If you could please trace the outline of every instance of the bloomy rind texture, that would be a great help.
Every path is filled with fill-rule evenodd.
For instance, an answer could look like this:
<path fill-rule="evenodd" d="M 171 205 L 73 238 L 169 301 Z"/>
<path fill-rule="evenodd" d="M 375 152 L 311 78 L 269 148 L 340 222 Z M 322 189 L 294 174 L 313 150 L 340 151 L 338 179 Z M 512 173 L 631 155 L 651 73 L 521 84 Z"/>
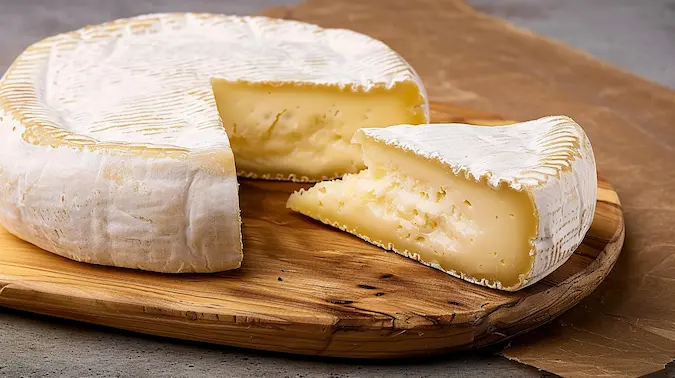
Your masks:
<path fill-rule="evenodd" d="M 170 96 L 192 97 L 191 107 L 211 106 L 216 114 L 210 83 L 212 77 L 234 82 L 269 83 L 290 82 L 300 85 L 325 85 L 366 90 L 376 86 L 392 87 L 400 82 L 414 82 L 421 93 L 420 105 L 429 119 L 427 95 L 421 80 L 408 63 L 382 42 L 353 31 L 341 29 L 323 29 L 315 25 L 300 22 L 258 17 L 227 16 L 204 13 L 168 13 L 146 15 L 109 22 L 50 37 L 31 46 L 17 58 L 5 75 L 6 93 L 1 100 L 4 108 L 20 117 L 27 126 L 40 129 L 31 143 L 53 145 L 99 145 L 108 141 L 96 137 L 104 130 L 87 130 L 91 110 L 85 107 L 97 104 L 96 96 L 86 97 L 105 87 L 105 82 L 81 82 L 85 73 L 94 72 L 114 86 L 113 80 L 123 80 L 128 87 L 120 94 L 119 105 L 110 116 L 132 112 L 129 116 L 140 117 L 139 111 L 159 102 L 153 99 L 147 105 L 134 100 L 133 94 L 138 91 L 162 97 L 162 107 L 187 106 Z M 276 45 L 263 51 L 259 55 L 239 54 L 224 43 L 248 46 L 274 41 Z M 154 148 L 189 147 L 194 141 L 179 136 L 173 140 L 145 143 Z M 167 41 L 190 51 L 176 53 L 175 61 L 165 61 L 158 47 Z M 218 117 L 194 117 L 195 127 L 205 130 L 223 129 Z M 150 73 L 168 83 L 158 92 L 149 92 L 147 79 Z M 123 49 L 145 49 L 142 59 L 130 59 Z M 117 72 L 119 64 L 128 64 L 127 71 Z M 147 138 L 147 129 L 138 129 L 139 133 Z M 127 37 L 144 38 L 130 43 Z M 150 64 L 159 65 L 155 70 L 146 68 Z M 105 64 L 91 59 L 109 59 Z M 63 118 L 70 109 L 75 113 Z M 139 75 L 134 72 L 140 69 L 146 71 Z M 210 42 L 198 44 L 199 39 Z M 145 62 L 155 56 L 155 61 Z"/>
<path fill-rule="evenodd" d="M 542 137 L 541 145 L 545 151 L 545 164 L 556 167 L 557 171 L 539 186 L 528 187 L 539 215 L 538 236 L 533 243 L 535 258 L 530 276 L 526 277 L 522 287 L 535 283 L 565 263 L 582 242 L 593 221 L 597 199 L 597 170 L 594 155 L 590 141 L 580 126 L 567 117 L 546 119 L 552 125 L 551 131 Z"/>
<path fill-rule="evenodd" d="M 412 152 L 422 157 L 450 167 L 454 174 L 474 181 L 485 180 L 495 188 L 504 183 L 514 190 L 529 192 L 539 217 L 537 238 L 532 241 L 533 267 L 517 286 L 503 288 L 500 282 L 480 282 L 470 277 L 460 277 L 472 282 L 504 290 L 513 291 L 531 285 L 555 270 L 567 260 L 581 243 L 591 225 L 595 209 L 597 196 L 597 174 L 594 154 L 589 140 L 582 128 L 570 118 L 565 116 L 552 116 L 513 125 L 486 127 L 456 124 L 439 124 L 420 126 L 401 125 L 378 129 L 360 129 L 354 137 L 355 143 L 368 138 Z M 462 148 L 446 148 L 450 145 Z"/>
<path fill-rule="evenodd" d="M 0 109 L 0 223 L 13 234 L 46 250 L 77 261 L 162 272 L 212 272 L 238 268 L 242 260 L 242 247 L 236 177 L 232 174 L 215 176 L 200 166 L 203 162 L 198 150 L 185 160 L 160 156 L 148 159 L 138 156 L 120 155 L 103 150 L 93 151 L 85 149 L 43 147 L 26 142 L 21 136 L 25 129 L 22 123 Z M 230 197 L 221 198 L 223 193 L 233 193 Z"/>

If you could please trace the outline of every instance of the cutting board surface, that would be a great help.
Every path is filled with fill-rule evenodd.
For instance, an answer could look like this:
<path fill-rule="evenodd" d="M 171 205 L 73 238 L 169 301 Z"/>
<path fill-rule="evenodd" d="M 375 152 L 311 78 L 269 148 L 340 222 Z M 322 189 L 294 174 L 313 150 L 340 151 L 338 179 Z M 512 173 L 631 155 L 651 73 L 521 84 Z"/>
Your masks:
<path fill-rule="evenodd" d="M 361 240 L 286 209 L 285 202 L 291 192 L 307 185 L 290 183 L 241 180 L 240 194 L 243 220 L 245 258 L 241 269 L 215 274 L 169 275 L 77 263 L 44 251 L 13 236 L 0 227 L 0 305 L 23 310 L 156 335 L 250 348 L 306 354 L 364 358 L 384 358 L 421 355 L 478 347 L 497 342 L 550 321 L 591 293 L 610 271 L 620 252 L 624 238 L 624 222 L 619 200 L 611 185 L 600 178 L 596 212 L 592 226 L 583 244 L 568 262 L 541 282 L 517 293 L 507 293 L 472 285 L 390 252 L 386 252 Z M 432 104 L 432 120 L 436 122 L 462 122 L 490 125 L 508 123 L 495 115 L 443 104 Z"/>

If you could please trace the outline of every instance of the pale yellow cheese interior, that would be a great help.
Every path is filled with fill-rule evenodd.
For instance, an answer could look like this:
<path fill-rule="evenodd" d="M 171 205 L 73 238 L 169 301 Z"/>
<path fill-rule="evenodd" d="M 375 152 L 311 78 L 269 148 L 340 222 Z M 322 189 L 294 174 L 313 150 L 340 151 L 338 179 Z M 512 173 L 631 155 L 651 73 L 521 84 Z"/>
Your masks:
<path fill-rule="evenodd" d="M 416 124 L 425 123 L 424 100 L 415 84 L 404 82 L 396 84 L 393 88 L 376 87 L 367 91 L 333 85 L 267 84 L 227 81 L 213 78 L 212 85 L 219 113 L 230 140 L 235 157 L 237 172 L 244 176 L 273 178 L 304 177 L 314 180 L 338 177 L 345 173 L 354 173 L 364 168 L 360 148 L 349 142 L 357 129 L 367 127 L 384 127 L 400 123 Z"/>
<path fill-rule="evenodd" d="M 537 221 L 535 209 L 529 195 L 506 187 L 492 188 L 485 183 L 455 176 L 448 167 L 381 143 L 366 140 L 364 146 L 365 162 L 369 168 L 357 174 L 346 175 L 343 179 L 319 183 L 306 191 L 293 194 L 288 201 L 288 207 L 325 223 L 333 225 L 383 247 L 411 257 L 455 275 L 479 281 L 485 279 L 492 284 L 499 282 L 505 287 L 516 286 L 532 268 L 531 242 L 536 236 Z"/>

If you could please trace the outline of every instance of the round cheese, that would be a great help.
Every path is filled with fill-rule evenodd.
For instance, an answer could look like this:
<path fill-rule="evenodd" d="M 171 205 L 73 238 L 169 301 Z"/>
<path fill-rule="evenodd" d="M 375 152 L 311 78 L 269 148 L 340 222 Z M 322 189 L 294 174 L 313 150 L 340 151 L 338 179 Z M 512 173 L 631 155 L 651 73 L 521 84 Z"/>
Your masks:
<path fill-rule="evenodd" d="M 402 58 L 383 43 L 352 31 L 323 29 L 309 24 L 258 17 L 239 17 L 208 14 L 155 14 L 110 22 L 51 37 L 33 45 L 19 56 L 0 81 L 0 221 L 11 233 L 46 250 L 78 261 L 163 272 L 210 272 L 238 268 L 243 258 L 237 176 L 314 181 L 357 171 L 364 167 L 358 148 L 349 142 L 358 127 L 381 127 L 399 123 L 423 123 L 428 120 L 427 98 L 419 78 Z"/>

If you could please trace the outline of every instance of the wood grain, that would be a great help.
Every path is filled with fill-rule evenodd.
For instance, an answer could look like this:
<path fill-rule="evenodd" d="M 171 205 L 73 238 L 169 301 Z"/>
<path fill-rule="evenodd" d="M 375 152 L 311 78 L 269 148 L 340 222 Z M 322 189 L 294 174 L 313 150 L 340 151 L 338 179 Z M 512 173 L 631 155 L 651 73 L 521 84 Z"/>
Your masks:
<path fill-rule="evenodd" d="M 568 262 L 540 283 L 517 293 L 507 293 L 472 285 L 392 253 L 388 253 L 354 237 L 287 210 L 284 203 L 291 192 L 306 185 L 288 183 L 241 180 L 241 190 L 245 259 L 241 269 L 217 274 L 167 275 L 77 263 L 43 251 L 0 230 L 0 305 L 23 310 L 156 335 L 250 348 L 305 354 L 365 358 L 387 358 L 422 355 L 479 347 L 500 341 L 548 322 L 592 292 L 609 272 L 619 256 L 624 237 L 623 217 L 619 200 L 611 185 L 601 178 L 594 222 L 583 244 Z M 432 107 L 433 120 L 437 122 L 467 122 L 481 124 L 511 123 L 493 114 L 436 103 Z"/>

